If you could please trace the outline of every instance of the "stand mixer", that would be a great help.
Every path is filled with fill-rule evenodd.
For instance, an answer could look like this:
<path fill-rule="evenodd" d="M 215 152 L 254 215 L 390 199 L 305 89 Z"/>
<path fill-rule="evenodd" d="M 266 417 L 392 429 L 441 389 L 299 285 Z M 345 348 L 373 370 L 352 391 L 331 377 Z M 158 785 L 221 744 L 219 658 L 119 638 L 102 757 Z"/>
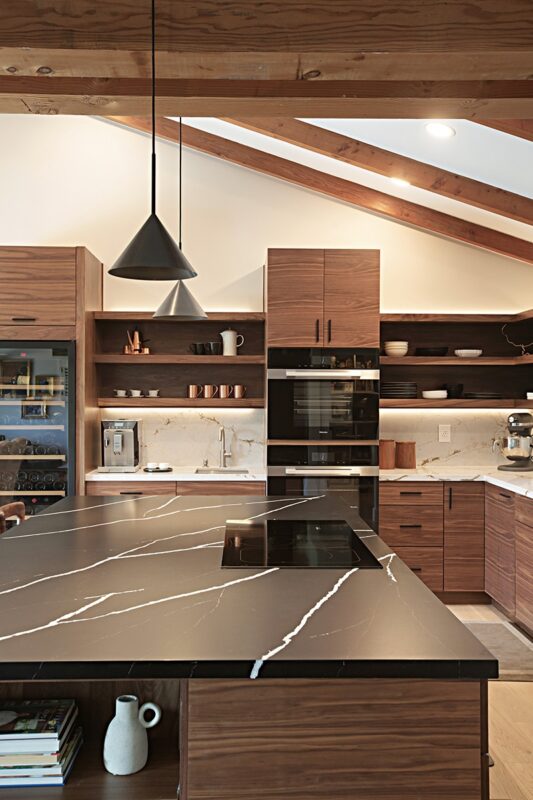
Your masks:
<path fill-rule="evenodd" d="M 510 414 L 507 421 L 508 435 L 493 441 L 493 451 L 499 446 L 501 453 L 513 463 L 498 466 L 498 470 L 509 471 L 518 471 L 522 472 L 533 471 L 533 414 L 527 411 Z"/>

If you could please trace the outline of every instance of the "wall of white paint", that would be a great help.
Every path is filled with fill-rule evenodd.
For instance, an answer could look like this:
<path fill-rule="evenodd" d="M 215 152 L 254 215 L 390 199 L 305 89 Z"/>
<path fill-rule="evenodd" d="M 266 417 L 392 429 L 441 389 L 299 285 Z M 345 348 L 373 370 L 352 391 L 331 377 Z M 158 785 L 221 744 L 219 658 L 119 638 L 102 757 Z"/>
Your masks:
<path fill-rule="evenodd" d="M 189 286 L 206 309 L 257 310 L 263 308 L 262 267 L 268 247 L 378 247 L 382 253 L 382 311 L 516 311 L 533 305 L 533 267 L 412 229 L 321 196 L 191 151 L 184 151 L 184 250 L 200 274 Z M 109 267 L 148 215 L 149 206 L 149 139 L 92 117 L 0 116 L 0 244 L 55 245 L 86 245 Z M 169 290 L 171 284 L 126 281 L 106 276 L 105 308 L 153 310 Z M 177 150 L 173 145 L 158 143 L 159 186 L 158 209 L 162 219 L 174 236 L 177 232 Z"/>

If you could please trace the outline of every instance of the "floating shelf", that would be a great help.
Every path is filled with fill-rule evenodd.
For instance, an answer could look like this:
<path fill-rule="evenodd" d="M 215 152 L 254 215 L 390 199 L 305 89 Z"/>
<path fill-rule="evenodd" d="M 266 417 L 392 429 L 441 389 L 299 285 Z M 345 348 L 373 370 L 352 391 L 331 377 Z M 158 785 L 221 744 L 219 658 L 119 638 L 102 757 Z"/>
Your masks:
<path fill-rule="evenodd" d="M 15 405 L 30 406 L 35 405 L 41 403 L 45 403 L 49 405 L 61 406 L 65 406 L 65 400 L 56 399 L 45 397 L 47 398 L 22 399 L 14 398 L 4 399 L 0 399 L 0 405 Z"/>
<path fill-rule="evenodd" d="M 46 385 L 24 384 L 0 384 L 0 390 L 23 391 L 28 391 L 30 390 L 44 392 L 50 391 Z M 65 389 L 64 385 L 60 384 L 54 384 L 53 388 L 53 392 L 61 391 Z M 37 398 L 40 399 L 49 399 L 47 398 Z"/>
<path fill-rule="evenodd" d="M 13 490 L 2 490 L 0 492 L 0 496 L 50 496 L 65 497 L 66 495 L 65 491 L 53 490 L 48 491 L 46 490 L 23 491 Z"/>
<path fill-rule="evenodd" d="M 262 355 L 239 355 L 235 356 L 209 355 L 204 356 L 183 354 L 179 355 L 169 354 L 132 355 L 114 354 L 96 354 L 93 361 L 98 364 L 125 364 L 129 365 L 150 364 L 183 364 L 206 365 L 261 365 L 265 363 L 265 357 Z"/>
<path fill-rule="evenodd" d="M 98 311 L 94 313 L 94 320 L 122 321 L 136 321 L 160 323 L 165 322 L 175 324 L 190 324 L 190 320 L 169 320 L 155 319 L 152 312 L 128 311 Z M 202 322 L 222 321 L 255 321 L 260 322 L 265 320 L 265 312 L 253 312 L 224 311 L 220 312 L 208 312 L 208 317 Z M 200 321 L 195 321 L 195 325 L 203 323 Z"/>
<path fill-rule="evenodd" d="M 13 460 L 20 461 L 48 461 L 52 460 L 59 461 L 65 461 L 67 456 L 63 454 L 37 455 L 13 454 L 8 455 L 0 455 L 0 461 L 9 461 Z"/>
<path fill-rule="evenodd" d="M 482 313 L 462 314 L 400 313 L 389 313 L 381 314 L 380 320 L 383 323 L 486 323 L 503 324 L 517 322 L 530 319 L 533 319 L 533 309 L 529 309 L 519 313 L 503 314 L 486 314 Z"/>
<path fill-rule="evenodd" d="M 484 366 L 513 366 L 527 362 L 522 360 L 530 357 L 490 357 L 462 358 L 454 356 L 434 357 L 412 356 L 396 357 L 380 356 L 380 364 L 383 366 Z"/>
<path fill-rule="evenodd" d="M 246 398 L 241 399 L 229 398 L 186 398 L 164 397 L 152 398 L 146 397 L 136 398 L 126 397 L 112 397 L 108 398 L 98 398 L 98 407 L 149 408 L 251 408 L 262 408 L 265 404 L 264 398 Z"/>
<path fill-rule="evenodd" d="M 17 430 L 22 429 L 29 430 L 27 429 L 36 430 L 63 430 L 65 429 L 64 425 L 57 425 L 35 424 L 17 424 L 15 425 L 0 425 L 0 430 Z"/>
<path fill-rule="evenodd" d="M 527 407 L 527 404 L 533 405 L 533 401 L 510 399 L 491 399 L 487 400 L 475 399 L 437 399 L 433 400 L 420 398 L 406 399 L 390 399 L 382 398 L 380 401 L 380 408 L 393 408 L 397 409 L 410 408 L 416 409 L 429 408 L 440 408 L 444 409 L 455 408 L 500 408 L 504 409 L 518 407 Z"/>

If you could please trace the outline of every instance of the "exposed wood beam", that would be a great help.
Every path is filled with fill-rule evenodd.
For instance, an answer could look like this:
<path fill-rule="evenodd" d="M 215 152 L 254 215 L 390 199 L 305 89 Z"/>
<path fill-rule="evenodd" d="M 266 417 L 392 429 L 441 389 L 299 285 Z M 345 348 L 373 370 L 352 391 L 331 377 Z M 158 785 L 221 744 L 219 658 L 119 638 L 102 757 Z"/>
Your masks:
<path fill-rule="evenodd" d="M 404 179 L 412 185 L 485 210 L 531 224 L 533 220 L 533 200 L 513 193 L 445 170 L 325 129 L 321 127 L 292 119 L 258 117 L 249 119 L 225 118 L 231 123 L 307 149 L 382 175 Z"/>
<path fill-rule="evenodd" d="M 183 126 L 183 145 L 224 160 L 326 195 L 417 228 L 533 264 L 533 244 L 528 242 L 392 196 L 264 152 L 187 126 Z M 157 119 L 157 135 L 176 143 L 179 137 L 179 125 L 170 119 Z M 150 132 L 150 122 L 148 118 L 128 117 L 114 117 L 113 120 L 136 130 Z"/>
<path fill-rule="evenodd" d="M 340 81 L 307 80 L 285 81 L 257 80 L 200 80 L 160 79 L 157 84 L 158 112 L 165 116 L 222 116 L 353 117 L 424 118 L 433 116 L 448 118 L 471 118 L 525 116 L 533 112 L 533 81 Z M 96 109 L 107 115 L 147 113 L 151 82 L 147 79 L 104 78 L 30 77 L 11 75 L 0 77 L 0 113 L 93 114 Z"/>
<path fill-rule="evenodd" d="M 475 121 L 486 126 L 517 137 L 525 139 L 529 141 L 533 141 L 533 119 L 511 119 L 507 120 L 503 119 L 499 120 L 484 119 Z"/>

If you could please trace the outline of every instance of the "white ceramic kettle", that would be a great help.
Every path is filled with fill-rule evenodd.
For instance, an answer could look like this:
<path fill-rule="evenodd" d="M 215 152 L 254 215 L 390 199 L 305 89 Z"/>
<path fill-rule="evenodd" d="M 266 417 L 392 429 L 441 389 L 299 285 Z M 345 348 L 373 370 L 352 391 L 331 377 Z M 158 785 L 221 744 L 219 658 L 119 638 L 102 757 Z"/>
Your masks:
<path fill-rule="evenodd" d="M 155 726 L 161 718 L 161 710 L 155 703 L 144 703 L 139 710 L 139 702 L 137 697 L 133 695 L 121 695 L 116 700 L 116 713 L 109 725 L 105 736 L 103 754 L 104 765 L 107 771 L 114 775 L 128 775 L 139 771 L 146 765 L 148 754 L 148 740 L 146 729 Z M 144 715 L 149 710 L 153 711 L 155 715 L 153 719 L 147 722 Z"/>
<path fill-rule="evenodd" d="M 237 350 L 245 341 L 243 334 L 239 334 L 234 330 L 229 328 L 219 333 L 223 341 L 223 356 L 233 356 L 237 355 Z"/>

